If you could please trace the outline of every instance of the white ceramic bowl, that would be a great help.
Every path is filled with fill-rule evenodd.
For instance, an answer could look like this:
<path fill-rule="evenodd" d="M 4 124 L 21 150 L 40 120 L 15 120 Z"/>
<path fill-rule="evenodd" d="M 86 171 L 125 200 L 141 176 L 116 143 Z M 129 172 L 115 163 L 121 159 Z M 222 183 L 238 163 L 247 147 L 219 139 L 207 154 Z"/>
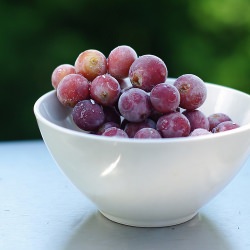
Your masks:
<path fill-rule="evenodd" d="M 240 128 L 225 132 L 209 135 L 187 138 L 159 139 L 149 140 L 112 138 L 93 135 L 82 132 L 73 124 L 70 114 L 70 109 L 64 108 L 57 100 L 55 91 L 51 91 L 37 100 L 34 107 L 34 112 L 43 138 L 51 154 L 58 165 L 75 186 L 87 196 L 96 206 L 103 215 L 114 221 L 132 226 L 151 227 L 168 226 L 184 222 L 192 218 L 199 210 L 203 206 L 220 192 L 232 179 L 238 172 L 250 153 L 250 96 L 236 90 L 212 84 L 207 84 L 208 96 L 206 101 L 200 109 L 207 115 L 217 112 L 223 112 L 229 115 L 235 122 L 241 124 Z M 167 81 L 172 83 L 174 78 Z"/>

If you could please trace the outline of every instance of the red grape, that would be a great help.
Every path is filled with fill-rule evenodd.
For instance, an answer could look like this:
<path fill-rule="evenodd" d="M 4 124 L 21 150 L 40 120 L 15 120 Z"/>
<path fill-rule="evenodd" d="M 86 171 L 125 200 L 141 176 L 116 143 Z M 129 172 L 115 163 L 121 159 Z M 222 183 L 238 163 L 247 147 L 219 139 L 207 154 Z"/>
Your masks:
<path fill-rule="evenodd" d="M 211 132 L 206 129 L 202 128 L 197 128 L 195 129 L 191 132 L 189 136 L 199 136 L 203 135 L 212 134 Z"/>
<path fill-rule="evenodd" d="M 223 113 L 215 113 L 209 116 L 208 117 L 210 127 L 209 130 L 212 131 L 214 127 L 215 128 L 219 123 L 226 121 L 232 121 L 230 117 L 227 115 Z"/>
<path fill-rule="evenodd" d="M 77 72 L 75 72 L 75 67 L 73 65 L 69 64 L 62 64 L 55 68 L 53 72 L 52 71 L 51 79 L 52 85 L 56 90 L 59 83 L 65 76 L 69 74 L 73 74 Z"/>
<path fill-rule="evenodd" d="M 206 100 L 207 92 L 206 86 L 202 79 L 201 80 L 198 76 L 191 74 L 184 74 L 176 79 L 174 83 L 174 85 L 178 90 L 180 94 L 180 106 L 181 108 L 189 110 L 193 110 L 199 108 L 204 102 Z"/>
<path fill-rule="evenodd" d="M 84 52 L 80 53 L 75 62 L 75 67 L 76 73 L 80 73 L 90 81 L 94 80 L 96 76 L 102 75 L 107 73 L 107 60 L 103 53 L 97 50 L 91 49 L 89 50 L 85 50 Z"/>
<path fill-rule="evenodd" d="M 141 122 L 127 122 L 125 126 L 124 125 L 124 130 L 127 134 L 130 137 L 128 138 L 133 138 L 135 136 L 136 132 L 143 128 L 156 128 L 156 124 L 153 120 L 149 119 L 147 119 Z"/>
<path fill-rule="evenodd" d="M 83 130 L 88 131 L 94 131 L 96 130 L 103 124 L 105 117 L 102 107 L 98 104 L 94 103 L 90 100 L 84 100 L 79 102 L 78 102 L 73 109 L 72 114 L 73 121 L 74 121 L 77 126 Z"/>
<path fill-rule="evenodd" d="M 178 112 L 173 112 L 168 114 L 167 114 L 160 117 L 157 122 L 156 127 L 157 130 L 161 133 L 162 137 L 167 138 L 181 137 L 185 137 L 189 135 L 190 133 L 190 124 L 187 118 L 182 114 Z"/>
<path fill-rule="evenodd" d="M 156 129 L 150 128 L 143 128 L 138 131 L 137 132 L 134 137 L 134 138 L 143 139 L 153 139 L 162 138 L 160 134 Z"/>
<path fill-rule="evenodd" d="M 161 113 L 167 113 L 172 111 L 176 111 L 180 103 L 180 95 L 177 88 L 172 85 L 165 83 L 161 83 L 157 85 L 151 90 L 150 94 L 150 98 L 153 108 L 157 111 Z"/>
<path fill-rule="evenodd" d="M 116 127 L 111 127 L 107 129 L 103 132 L 103 134 L 101 135 L 111 137 L 115 137 L 128 138 L 128 137 L 126 133 L 127 132 L 123 132 L 125 131 L 121 129 Z"/>
<path fill-rule="evenodd" d="M 62 79 L 58 85 L 57 90 L 57 96 L 59 100 L 64 106 L 73 107 L 80 101 L 89 98 L 89 83 L 87 79 L 81 75 L 79 74 L 70 74 L 68 75 L 67 75 Z"/>
<path fill-rule="evenodd" d="M 182 114 L 186 116 L 188 119 L 190 123 L 191 129 L 191 133 L 194 129 L 198 128 L 202 128 L 208 130 L 209 130 L 209 123 L 208 119 L 204 113 L 199 110 L 187 110 L 182 113 Z"/>
<path fill-rule="evenodd" d="M 139 57 L 133 62 L 133 63 L 130 68 L 129 73 L 129 77 L 131 82 L 133 86 L 144 90 L 148 92 L 150 92 L 154 86 L 160 83 L 164 83 L 166 80 L 168 72 L 165 64 L 159 57 L 152 55 L 144 55 Z"/>
<path fill-rule="evenodd" d="M 225 121 L 221 123 L 219 123 L 214 129 L 213 127 L 212 133 L 216 133 L 230 130 L 240 127 L 240 126 L 232 121 Z"/>
<path fill-rule="evenodd" d="M 128 90 L 124 92 L 123 92 L 119 99 L 118 104 L 118 108 L 123 117 L 127 120 L 133 122 L 140 122 L 144 120 L 150 115 L 151 111 L 151 104 L 149 98 L 149 97 L 146 92 L 141 89 L 133 88 L 132 88 Z"/>
<path fill-rule="evenodd" d="M 91 82 L 90 87 L 90 92 L 91 98 L 95 100 L 98 103 L 103 105 L 104 106 L 112 106 L 118 99 L 121 91 L 119 83 L 115 78 L 108 74 L 98 76 Z"/>
<path fill-rule="evenodd" d="M 106 122 L 99 127 L 97 132 L 96 134 L 98 135 L 102 135 L 106 129 L 110 128 L 111 127 L 115 127 L 120 128 L 119 124 L 109 121 L 111 122 Z"/>
<path fill-rule="evenodd" d="M 108 62 L 108 72 L 114 77 L 118 79 L 120 79 L 128 77 L 129 69 L 131 65 L 135 60 L 137 58 L 137 54 L 134 49 L 130 47 L 125 45 L 121 45 L 113 49 L 110 53 L 107 60 Z"/>

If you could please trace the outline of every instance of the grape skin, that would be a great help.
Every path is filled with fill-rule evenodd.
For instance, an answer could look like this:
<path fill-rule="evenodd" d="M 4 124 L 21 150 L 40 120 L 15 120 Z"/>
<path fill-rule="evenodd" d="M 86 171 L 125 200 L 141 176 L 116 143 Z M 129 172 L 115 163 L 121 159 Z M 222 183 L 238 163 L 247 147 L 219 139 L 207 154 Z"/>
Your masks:
<path fill-rule="evenodd" d="M 129 46 L 123 45 L 122 45 L 113 49 L 110 53 L 107 59 L 108 67 L 108 73 L 110 74 L 117 79 L 122 79 L 128 77 L 129 70 L 131 65 L 135 60 L 137 58 L 137 54 L 134 49 Z"/>
<path fill-rule="evenodd" d="M 144 55 L 139 57 L 134 61 L 129 70 L 129 77 L 131 82 L 134 87 L 139 88 L 147 92 L 150 92 L 154 86 L 160 83 L 164 83 L 166 81 L 168 72 L 165 64 L 159 57 L 152 55 Z"/>
<path fill-rule="evenodd" d="M 102 107 L 98 104 L 94 103 L 90 100 L 84 100 L 79 102 L 78 102 L 73 109 L 72 114 L 72 116 L 73 120 L 78 127 L 83 130 L 88 131 L 94 131 L 96 130 L 104 123 L 105 117 Z"/>
<path fill-rule="evenodd" d="M 146 119 L 150 115 L 151 111 L 151 104 L 149 98 L 149 97 L 146 92 L 140 89 L 134 88 L 132 88 L 128 90 L 124 92 L 123 92 L 118 101 L 118 107 L 119 111 L 125 119 L 131 122 L 140 122 Z"/>
<path fill-rule="evenodd" d="M 70 107 L 74 107 L 79 101 L 84 100 L 89 98 L 89 83 L 87 79 L 81 75 L 77 74 L 70 74 L 68 75 L 67 75 L 62 79 L 58 85 L 57 90 L 57 96 L 59 101 L 65 106 Z"/>
<path fill-rule="evenodd" d="M 184 109 L 191 110 L 197 109 L 205 102 L 207 95 L 207 90 L 205 84 L 202 79 L 201 80 L 198 76 L 191 74 L 185 74 L 183 75 L 182 75 L 176 79 L 173 85 L 177 88 L 180 94 L 180 104 L 179 106 Z"/>

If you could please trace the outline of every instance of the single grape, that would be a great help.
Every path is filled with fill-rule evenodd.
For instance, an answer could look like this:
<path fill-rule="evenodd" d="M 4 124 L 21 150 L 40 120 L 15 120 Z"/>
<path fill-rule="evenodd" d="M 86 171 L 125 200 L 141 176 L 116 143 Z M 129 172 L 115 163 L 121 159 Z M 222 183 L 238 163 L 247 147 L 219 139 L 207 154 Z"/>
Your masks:
<path fill-rule="evenodd" d="M 129 77 L 131 82 L 133 86 L 144 90 L 148 92 L 150 92 L 154 86 L 160 83 L 164 83 L 166 81 L 168 72 L 165 63 L 159 57 L 152 55 L 145 55 L 138 57 L 132 64 L 129 71 Z"/>
<path fill-rule="evenodd" d="M 213 127 L 212 133 L 216 133 L 230 130 L 237 128 L 241 127 L 240 126 L 232 121 L 225 121 L 221 123 L 219 123 L 214 129 Z"/>
<path fill-rule="evenodd" d="M 134 137 L 134 138 L 143 139 L 153 139 L 162 138 L 160 134 L 156 129 L 150 128 L 143 128 L 138 131 L 137 132 Z"/>
<path fill-rule="evenodd" d="M 115 137 L 128 138 L 127 134 L 122 129 L 115 127 L 111 127 L 107 129 L 103 132 L 103 134 L 101 135 L 111 137 Z"/>
<path fill-rule="evenodd" d="M 90 100 L 84 100 L 79 102 L 78 102 L 73 109 L 72 114 L 72 116 L 73 120 L 78 127 L 83 130 L 88 131 L 94 131 L 96 130 L 104 123 L 105 117 L 102 107 L 98 104 L 93 102 Z"/>
<path fill-rule="evenodd" d="M 167 114 L 160 117 L 157 122 L 156 124 L 156 128 L 161 134 L 163 138 L 185 137 L 190 134 L 190 124 L 187 118 L 182 114 L 178 112 L 173 112 L 168 114 Z"/>
<path fill-rule="evenodd" d="M 95 134 L 100 135 L 102 135 L 106 129 L 111 128 L 109 127 L 113 127 L 120 128 L 120 125 L 114 122 L 109 121 L 111 122 L 106 122 L 99 127 L 97 133 Z"/>
<path fill-rule="evenodd" d="M 118 107 L 119 111 L 123 117 L 127 120 L 131 122 L 140 122 L 146 119 L 150 115 L 151 111 L 151 105 L 149 97 L 146 92 L 141 89 L 136 88 L 132 88 L 122 93 L 118 101 Z"/>
<path fill-rule="evenodd" d="M 107 73 L 107 60 L 103 53 L 97 50 L 91 49 L 90 50 L 86 50 L 79 54 L 75 62 L 75 67 L 76 73 L 82 74 L 82 75 L 90 81 L 94 80 L 97 76 L 102 75 Z"/>
<path fill-rule="evenodd" d="M 197 128 L 195 129 L 191 132 L 189 136 L 191 137 L 192 136 L 199 136 L 203 135 L 212 134 L 211 132 L 206 129 L 202 128 Z"/>
<path fill-rule="evenodd" d="M 209 130 L 212 131 L 214 127 L 215 128 L 219 123 L 226 121 L 232 121 L 230 117 L 227 115 L 223 113 L 213 113 L 215 114 L 210 114 L 212 115 L 208 116 L 209 124 L 210 127 Z"/>
<path fill-rule="evenodd" d="M 65 76 L 69 74 L 73 74 L 77 72 L 75 72 L 75 67 L 73 65 L 69 64 L 63 64 L 58 66 L 57 66 L 52 73 L 51 78 L 51 82 L 54 89 L 57 89 L 57 87 L 59 83 Z"/>
<path fill-rule="evenodd" d="M 79 101 L 84 100 L 89 98 L 89 83 L 87 79 L 81 75 L 79 74 L 68 74 L 61 80 L 57 87 L 57 95 L 58 99 L 64 106 L 73 107 L 79 102 Z"/>
<path fill-rule="evenodd" d="M 113 49 L 110 53 L 107 60 L 108 64 L 108 72 L 114 77 L 118 79 L 122 79 L 128 77 L 129 70 L 131 65 L 135 60 L 137 58 L 137 54 L 134 49 L 129 46 L 123 45 L 122 45 Z"/>
<path fill-rule="evenodd" d="M 198 76 L 191 74 L 185 74 L 183 75 L 182 75 L 176 79 L 173 85 L 177 88 L 180 94 L 180 107 L 184 109 L 191 110 L 197 109 L 198 108 L 205 102 L 207 95 L 207 91 L 206 86 L 202 79 L 201 80 Z"/>
<path fill-rule="evenodd" d="M 112 106 L 118 99 L 121 91 L 119 82 L 113 77 L 109 74 L 106 74 L 98 76 L 91 82 L 90 87 L 90 97 L 98 103 L 104 106 Z"/>
<path fill-rule="evenodd" d="M 191 128 L 191 132 L 195 129 L 199 128 L 203 128 L 204 129 L 209 130 L 209 122 L 207 117 L 204 113 L 199 110 L 185 110 L 185 111 L 181 113 L 186 116 L 188 119 L 190 123 Z"/>
<path fill-rule="evenodd" d="M 152 105 L 155 110 L 161 113 L 166 113 L 174 111 L 177 109 L 180 103 L 180 95 L 178 90 L 175 86 L 165 83 L 162 83 L 158 84 L 151 90 L 150 95 L 150 100 Z"/>
<path fill-rule="evenodd" d="M 147 119 L 141 122 L 129 122 L 127 121 L 124 127 L 124 130 L 127 134 L 129 138 L 133 138 L 138 131 L 143 128 L 156 128 L 156 124 L 153 120 L 149 119 Z"/>

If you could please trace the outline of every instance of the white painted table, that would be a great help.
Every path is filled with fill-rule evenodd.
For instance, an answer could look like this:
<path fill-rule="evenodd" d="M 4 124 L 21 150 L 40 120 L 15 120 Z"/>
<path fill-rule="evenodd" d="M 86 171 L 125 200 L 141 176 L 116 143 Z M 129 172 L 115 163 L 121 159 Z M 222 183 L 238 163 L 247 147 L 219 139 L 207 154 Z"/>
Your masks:
<path fill-rule="evenodd" d="M 59 170 L 51 157 L 42 141 L 26 141 L 22 142 L 0 142 L 0 250 L 73 250 L 104 249 L 113 250 L 140 249 L 145 250 L 149 249 L 156 250 L 164 249 L 175 250 L 250 250 L 250 157 L 236 177 L 216 198 L 200 210 L 199 214 L 189 222 L 176 226 L 161 228 L 137 228 L 121 225 L 110 221 L 101 215 L 92 203 L 77 190 Z"/>

